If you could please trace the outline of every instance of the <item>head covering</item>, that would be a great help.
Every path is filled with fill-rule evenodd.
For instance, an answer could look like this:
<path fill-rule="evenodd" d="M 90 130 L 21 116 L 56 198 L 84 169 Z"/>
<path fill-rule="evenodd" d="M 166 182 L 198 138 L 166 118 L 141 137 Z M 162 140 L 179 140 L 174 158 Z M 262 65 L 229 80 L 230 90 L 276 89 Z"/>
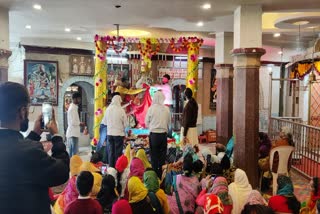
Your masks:
<path fill-rule="evenodd" d="M 138 177 L 142 180 L 143 179 L 144 169 L 145 171 L 144 166 L 142 160 L 141 160 L 138 158 L 133 158 L 130 165 L 130 171 L 129 178 L 133 176 L 137 176 Z"/>
<path fill-rule="evenodd" d="M 91 162 L 86 161 L 85 163 L 84 161 L 80 167 L 80 171 L 84 171 L 95 172 L 100 172 L 100 170 L 94 166 Z"/>
<path fill-rule="evenodd" d="M 161 92 L 163 91 L 157 91 L 154 95 L 152 102 L 152 104 L 154 104 L 163 105 L 165 100 L 165 97 L 163 93 Z"/>
<path fill-rule="evenodd" d="M 188 155 L 191 155 L 194 162 L 195 161 L 199 159 L 199 158 L 195 151 L 195 149 L 191 146 L 193 145 L 188 145 L 184 148 L 183 157 L 183 158 Z"/>
<path fill-rule="evenodd" d="M 142 201 L 147 195 L 148 193 L 148 191 L 139 178 L 135 176 L 134 176 L 130 178 L 128 182 L 129 202 L 130 203 L 134 203 Z"/>
<path fill-rule="evenodd" d="M 286 135 L 290 134 L 291 132 L 291 131 L 290 127 L 285 126 L 281 128 L 281 132 L 282 132 Z"/>
<path fill-rule="evenodd" d="M 224 205 L 232 205 L 232 200 L 228 192 L 228 183 L 225 177 L 219 176 L 213 181 L 213 185 L 211 189 L 208 191 L 218 196 L 221 200 Z"/>
<path fill-rule="evenodd" d="M 97 173 L 92 173 L 92 174 L 94 178 L 94 182 L 93 187 L 91 193 L 91 197 L 95 198 L 98 194 L 101 188 L 102 181 L 102 177 L 101 174 Z"/>
<path fill-rule="evenodd" d="M 122 155 L 117 159 L 115 167 L 118 172 L 121 173 L 128 167 L 128 158 L 124 155 Z"/>
<path fill-rule="evenodd" d="M 143 164 L 145 169 L 150 168 L 152 167 L 149 161 L 148 160 L 147 156 L 144 149 L 139 149 L 136 154 L 136 157 L 140 159 L 141 161 L 142 159 Z"/>
<path fill-rule="evenodd" d="M 278 187 L 277 195 L 289 196 L 293 196 L 294 195 L 293 190 L 294 192 L 293 184 L 290 178 L 284 175 L 279 175 L 277 179 Z"/>
<path fill-rule="evenodd" d="M 112 167 L 108 167 L 107 170 L 107 174 L 113 176 L 115 180 L 115 186 L 117 186 L 117 173 L 118 173 L 116 169 Z"/>
<path fill-rule="evenodd" d="M 204 207 L 204 213 L 207 214 L 218 214 L 223 213 L 224 209 L 223 205 L 221 201 L 218 196 L 214 195 L 215 194 L 211 194 L 206 196 Z"/>
<path fill-rule="evenodd" d="M 131 145 L 129 144 L 126 146 L 125 153 L 124 155 L 127 157 L 128 161 L 129 162 L 130 162 L 132 158 L 130 152 L 131 154 Z"/>
<path fill-rule="evenodd" d="M 127 200 L 122 199 L 118 201 L 113 204 L 112 209 L 112 214 L 132 214 L 132 210 L 130 205 Z"/>
<path fill-rule="evenodd" d="M 79 174 L 81 170 L 80 169 L 80 168 L 83 163 L 82 158 L 81 160 L 80 156 L 76 155 L 73 155 L 70 160 L 70 172 L 71 176 L 74 176 Z"/>
<path fill-rule="evenodd" d="M 248 197 L 247 202 L 247 204 L 252 205 L 267 205 L 267 204 L 266 200 L 262 197 L 261 193 L 257 190 L 252 190 Z"/>
<path fill-rule="evenodd" d="M 160 182 L 158 177 L 155 171 L 153 170 L 149 170 L 144 173 L 143 180 L 145 185 L 148 190 L 155 193 L 159 190 L 160 186 Z"/>
<path fill-rule="evenodd" d="M 120 96 L 119 95 L 115 95 L 112 99 L 110 106 L 111 105 L 117 106 L 121 107 L 121 104 L 122 100 Z"/>
<path fill-rule="evenodd" d="M 244 206 L 246 203 L 248 197 L 252 190 L 252 188 L 248 180 L 246 173 L 242 170 L 238 168 L 238 169 L 235 170 L 234 182 L 229 185 L 229 193 L 233 201 L 233 209 L 238 210 L 242 210 Z"/>

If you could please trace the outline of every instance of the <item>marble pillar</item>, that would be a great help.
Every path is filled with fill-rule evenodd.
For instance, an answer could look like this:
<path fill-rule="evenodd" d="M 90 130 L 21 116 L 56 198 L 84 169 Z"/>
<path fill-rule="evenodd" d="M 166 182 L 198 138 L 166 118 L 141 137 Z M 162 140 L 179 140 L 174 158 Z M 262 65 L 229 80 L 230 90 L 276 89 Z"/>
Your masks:
<path fill-rule="evenodd" d="M 234 48 L 232 52 L 234 59 L 233 65 L 234 69 L 233 119 L 233 131 L 235 139 L 234 150 L 234 164 L 245 171 L 253 188 L 259 188 L 258 157 L 258 152 L 259 144 L 258 140 L 259 126 L 259 78 L 260 58 L 266 52 L 262 47 L 262 10 L 261 5 L 240 5 L 234 12 Z"/>
<path fill-rule="evenodd" d="M 217 76 L 216 74 L 217 82 L 217 101 L 216 120 L 217 142 L 226 145 L 228 141 L 231 137 L 233 133 L 233 96 L 233 58 L 230 52 L 233 48 L 233 33 L 227 32 L 217 32 L 216 35 L 215 60 L 215 67 L 217 71 Z"/>
<path fill-rule="evenodd" d="M 217 71 L 217 108 L 216 119 L 217 143 L 220 143 L 226 145 L 232 136 L 233 132 L 233 64 L 216 64 L 215 67 Z"/>

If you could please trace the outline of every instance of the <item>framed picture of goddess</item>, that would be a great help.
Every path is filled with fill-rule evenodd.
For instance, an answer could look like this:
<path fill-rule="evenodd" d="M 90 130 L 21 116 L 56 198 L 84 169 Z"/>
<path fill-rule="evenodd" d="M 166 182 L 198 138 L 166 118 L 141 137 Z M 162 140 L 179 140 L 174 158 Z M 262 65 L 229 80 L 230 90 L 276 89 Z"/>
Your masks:
<path fill-rule="evenodd" d="M 49 102 L 53 105 L 58 105 L 58 61 L 53 61 L 31 60 L 24 60 L 24 83 L 30 95 L 31 105 L 41 105 L 45 102 Z"/>

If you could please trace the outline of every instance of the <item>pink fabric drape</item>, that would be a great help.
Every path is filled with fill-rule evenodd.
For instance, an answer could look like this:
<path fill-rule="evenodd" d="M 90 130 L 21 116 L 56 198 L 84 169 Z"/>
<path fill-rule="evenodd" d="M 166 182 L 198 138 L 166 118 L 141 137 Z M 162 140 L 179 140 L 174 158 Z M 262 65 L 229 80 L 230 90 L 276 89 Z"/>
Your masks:
<path fill-rule="evenodd" d="M 152 99 L 150 94 L 149 92 L 150 86 L 149 86 L 145 84 L 142 86 L 147 89 L 146 90 L 144 93 L 144 95 L 142 103 L 139 105 L 135 105 L 133 102 L 130 106 L 136 118 L 137 122 L 140 126 L 144 128 L 146 127 L 145 122 L 145 117 L 147 113 L 148 108 L 150 107 L 152 103 Z"/>

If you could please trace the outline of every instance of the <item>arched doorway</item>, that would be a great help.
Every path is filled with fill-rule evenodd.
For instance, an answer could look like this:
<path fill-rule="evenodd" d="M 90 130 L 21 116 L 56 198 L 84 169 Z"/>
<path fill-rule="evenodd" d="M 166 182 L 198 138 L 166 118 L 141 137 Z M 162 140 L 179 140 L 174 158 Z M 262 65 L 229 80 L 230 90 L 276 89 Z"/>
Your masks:
<path fill-rule="evenodd" d="M 179 131 L 181 128 L 181 117 L 184 105 L 184 96 L 183 98 L 184 91 L 186 87 L 185 82 L 186 84 L 185 80 L 181 79 L 177 79 L 179 80 L 174 80 L 172 84 L 172 88 L 173 104 L 173 112 L 172 110 L 173 116 L 172 120 L 173 126 L 173 131 Z"/>
<path fill-rule="evenodd" d="M 60 125 L 59 130 L 60 134 L 64 135 L 67 127 L 66 122 L 66 105 L 68 101 L 69 103 L 73 92 L 77 90 L 82 94 L 82 103 L 79 107 L 80 113 L 80 118 L 84 123 L 85 121 L 91 138 L 93 135 L 93 125 L 94 103 L 94 92 L 93 79 L 90 77 L 71 77 L 64 83 L 60 91 L 59 102 L 58 117 L 58 121 Z"/>

